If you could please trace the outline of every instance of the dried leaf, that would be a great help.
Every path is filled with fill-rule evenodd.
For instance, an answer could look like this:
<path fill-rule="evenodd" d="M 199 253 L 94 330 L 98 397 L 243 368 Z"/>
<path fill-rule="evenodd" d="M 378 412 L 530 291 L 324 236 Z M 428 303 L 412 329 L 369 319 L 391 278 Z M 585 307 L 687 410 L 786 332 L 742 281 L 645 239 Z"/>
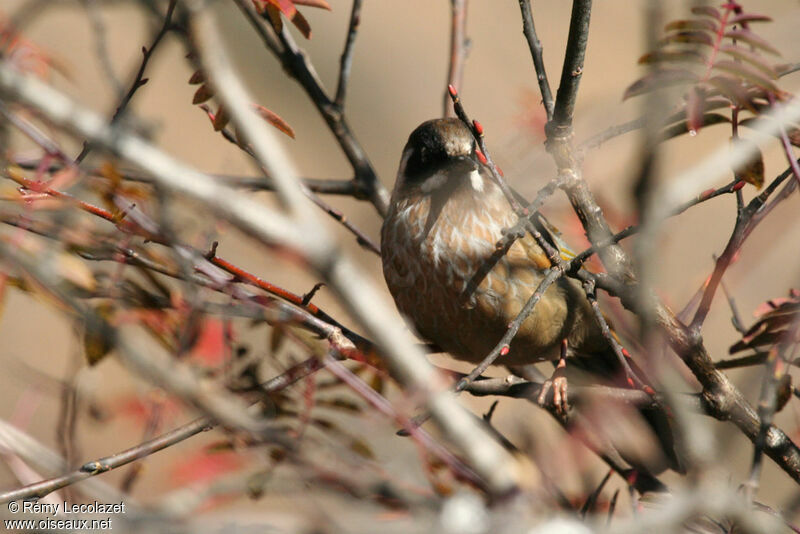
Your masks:
<path fill-rule="evenodd" d="M 93 291 L 96 287 L 96 281 L 92 272 L 86 264 L 82 260 L 71 254 L 66 252 L 62 252 L 57 255 L 54 266 L 58 274 L 67 281 L 75 286 L 88 291 Z"/>
<path fill-rule="evenodd" d="M 268 5 L 270 4 L 279 9 L 286 17 L 290 19 L 294 16 L 297 11 L 296 7 L 291 0 L 261 0 L 262 2 L 266 1 Z"/>
<path fill-rule="evenodd" d="M 686 108 L 686 117 L 688 130 L 695 133 L 699 132 L 704 123 L 703 120 L 703 112 L 705 96 L 705 92 L 695 86 L 690 89 L 687 95 Z"/>
<path fill-rule="evenodd" d="M 688 120 L 682 120 L 682 121 L 667 127 L 662 130 L 662 139 L 670 139 L 690 132 L 691 130 Z M 717 113 L 707 113 L 702 116 L 700 122 L 702 126 L 708 126 L 719 123 L 730 122 L 729 118 Z M 694 131 L 698 131 L 698 128 L 694 128 Z"/>
<path fill-rule="evenodd" d="M 714 40 L 711 35 L 703 31 L 681 31 L 668 35 L 659 41 L 661 46 L 671 43 L 692 43 L 710 46 L 714 46 Z"/>
<path fill-rule="evenodd" d="M 727 24 L 736 24 L 758 22 L 771 22 L 773 19 L 770 17 L 765 15 L 750 13 L 743 13 L 730 18 L 727 22 Z"/>
<path fill-rule="evenodd" d="M 623 100 L 642 94 L 668 86 L 689 83 L 697 82 L 699 78 L 698 75 L 686 69 L 676 69 L 660 69 L 641 78 L 629 86 L 626 90 L 623 96 Z"/>
<path fill-rule="evenodd" d="M 747 109 L 754 113 L 759 113 L 753 104 L 751 96 L 740 81 L 723 76 L 713 76 L 707 81 L 723 95 L 731 100 L 731 102 L 737 106 Z"/>
<path fill-rule="evenodd" d="M 717 24 L 710 20 L 704 19 L 691 19 L 689 20 L 678 20 L 672 21 L 665 25 L 664 31 L 681 30 L 689 30 L 710 31 L 716 33 L 718 30 Z"/>
<path fill-rule="evenodd" d="M 283 23 L 280 10 L 275 6 L 271 4 L 267 4 L 265 7 L 265 11 L 276 33 L 280 34 L 283 29 Z"/>
<path fill-rule="evenodd" d="M 638 61 L 639 64 L 654 64 L 663 62 L 682 63 L 690 63 L 705 64 L 708 58 L 703 54 L 696 50 L 656 50 L 658 51 L 648 53 L 640 57 Z"/>
<path fill-rule="evenodd" d="M 269 336 L 269 345 L 271 354 L 274 354 L 280 349 L 287 338 L 286 334 L 285 329 L 282 325 L 277 324 L 272 327 Z"/>
<path fill-rule="evenodd" d="M 705 113 L 711 111 L 724 108 L 729 108 L 731 104 L 729 100 L 723 97 L 718 96 L 710 97 L 706 96 L 703 100 L 703 107 L 702 111 Z M 669 116 L 664 122 L 664 124 L 669 124 L 682 121 L 686 119 L 686 110 L 684 109 Z"/>
<path fill-rule="evenodd" d="M 774 55 L 779 56 L 781 55 L 779 51 L 770 45 L 767 41 L 748 30 L 744 29 L 739 29 L 737 30 L 730 30 L 724 33 L 724 36 L 733 39 L 744 42 L 754 47 Z"/>
<path fill-rule="evenodd" d="M 715 8 L 708 6 L 699 6 L 691 8 L 691 12 L 696 15 L 707 16 L 719 20 L 721 19 L 721 15 L 719 11 Z"/>
<path fill-rule="evenodd" d="M 191 85 L 196 85 L 204 82 L 205 80 L 205 76 L 202 70 L 196 70 L 192 75 L 189 80 L 188 83 Z"/>
<path fill-rule="evenodd" d="M 213 127 L 215 131 L 219 131 L 223 129 L 229 122 L 230 118 L 226 110 L 223 106 L 219 106 L 213 120 Z"/>
<path fill-rule="evenodd" d="M 800 317 L 800 292 L 794 289 L 789 291 L 789 297 L 769 300 L 756 309 L 755 314 L 758 319 L 754 325 L 745 333 L 740 341 L 730 347 L 730 354 L 747 349 L 763 349 L 770 348 L 776 342 L 783 341 L 790 343 L 800 343 L 800 332 L 797 333 L 798 337 L 794 339 L 786 339 L 790 327 Z"/>
<path fill-rule="evenodd" d="M 203 103 L 210 99 L 214 94 L 208 84 L 204 84 L 200 86 L 194 94 L 192 103 L 195 105 Z"/>
<path fill-rule="evenodd" d="M 89 321 L 84 325 L 83 336 L 83 344 L 85 357 L 89 366 L 94 366 L 107 356 L 114 347 L 114 341 L 109 330 L 103 327 L 103 323 L 97 320 Z M 104 320 L 110 319 L 113 314 L 113 307 L 108 303 L 102 303 L 94 308 L 96 314 Z"/>
<path fill-rule="evenodd" d="M 325 0 L 293 0 L 294 4 L 299 5 L 303 5 L 311 7 L 315 7 L 325 9 L 331 11 L 332 9 L 329 3 Z"/>
<path fill-rule="evenodd" d="M 310 26 L 304 16 L 300 12 L 296 10 L 294 16 L 291 17 L 291 21 L 295 26 L 303 35 L 306 39 L 310 39 L 312 35 Z"/>
<path fill-rule="evenodd" d="M 778 89 L 774 82 L 753 68 L 748 64 L 726 60 L 720 60 L 714 63 L 714 69 L 735 74 L 740 78 L 749 82 L 758 87 L 770 92 L 777 92 Z"/>
<path fill-rule="evenodd" d="M 728 45 L 723 45 L 720 49 L 720 51 L 749 64 L 758 69 L 771 79 L 777 79 L 777 72 L 771 65 L 767 63 L 764 57 L 757 53 L 740 46 Z"/>
<path fill-rule="evenodd" d="M 259 105 L 254 105 L 255 109 L 265 120 L 284 133 L 293 139 L 295 138 L 295 134 L 291 126 L 278 115 L 264 107 Z"/>
<path fill-rule="evenodd" d="M 776 386 L 776 405 L 775 409 L 776 413 L 781 411 L 786 405 L 791 398 L 793 391 L 792 378 L 790 374 L 786 373 L 781 376 Z"/>
<path fill-rule="evenodd" d="M 800 128 L 793 127 L 791 128 L 787 128 L 786 132 L 790 142 L 793 146 L 800 147 Z"/>
<path fill-rule="evenodd" d="M 363 458 L 370 460 L 374 460 L 375 456 L 371 449 L 364 440 L 356 437 L 350 442 L 350 450 L 354 452 Z"/>
<path fill-rule="evenodd" d="M 755 186 L 760 189 L 763 185 L 764 181 L 764 167 L 763 156 L 759 147 L 753 141 L 746 139 L 738 138 L 733 140 L 731 147 L 732 152 L 736 152 L 742 150 L 755 151 L 755 155 L 750 160 L 739 166 L 733 168 L 735 179 L 742 180 Z"/>

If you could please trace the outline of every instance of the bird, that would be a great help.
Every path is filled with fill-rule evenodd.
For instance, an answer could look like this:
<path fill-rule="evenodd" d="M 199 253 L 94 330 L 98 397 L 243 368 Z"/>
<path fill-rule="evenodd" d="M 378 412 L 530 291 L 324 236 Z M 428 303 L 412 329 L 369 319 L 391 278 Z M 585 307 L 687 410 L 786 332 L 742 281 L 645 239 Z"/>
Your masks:
<path fill-rule="evenodd" d="M 427 120 L 412 131 L 403 150 L 389 208 L 381 229 L 381 255 L 384 278 L 398 309 L 421 336 L 458 360 L 477 363 L 493 350 L 545 276 L 551 264 L 546 253 L 530 233 L 516 240 L 503 256 L 497 254 L 497 244 L 519 220 L 492 174 L 480 156 L 475 137 L 468 126 L 458 118 Z M 567 345 L 572 360 L 585 362 L 605 374 L 606 383 L 613 382 L 621 367 L 594 313 L 582 287 L 576 279 L 563 276 L 548 288 L 496 363 L 513 369 L 544 361 L 563 361 L 562 346 Z M 664 434 L 663 413 L 645 415 L 659 423 L 650 425 Z M 538 226 L 553 241 L 553 233 L 539 221 Z"/>

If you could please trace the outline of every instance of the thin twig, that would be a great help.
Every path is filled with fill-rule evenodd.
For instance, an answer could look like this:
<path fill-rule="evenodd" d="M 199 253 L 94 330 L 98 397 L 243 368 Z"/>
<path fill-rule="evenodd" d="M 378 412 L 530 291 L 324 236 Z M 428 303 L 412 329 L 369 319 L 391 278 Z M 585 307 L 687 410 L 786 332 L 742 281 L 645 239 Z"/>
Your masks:
<path fill-rule="evenodd" d="M 553 97 L 545 69 L 543 58 L 543 47 L 537 36 L 531 10 L 530 0 L 519 0 L 520 9 L 523 21 L 523 32 L 526 38 L 533 62 L 542 99 L 542 102 L 545 109 L 548 122 L 553 119 L 554 105 Z"/>
<path fill-rule="evenodd" d="M 360 13 L 363 0 L 353 0 L 353 4 L 351 14 L 345 46 L 340 59 L 340 70 L 336 94 L 333 104 L 340 113 L 343 109 L 351 69 L 352 61 L 352 56 L 354 48 L 355 40 L 360 22 Z"/>
<path fill-rule="evenodd" d="M 359 200 L 365 200 L 365 193 L 360 184 L 352 179 L 329 179 L 305 178 L 301 181 L 311 191 L 319 194 L 349 196 Z M 275 191 L 275 185 L 269 177 L 263 176 L 249 176 L 226 174 L 208 174 L 234 187 L 256 191 Z M 38 169 L 51 173 L 56 172 L 64 168 L 63 164 L 53 162 L 42 168 L 43 158 L 39 157 L 21 157 L 17 156 L 10 158 L 15 164 L 24 169 Z M 148 184 L 152 184 L 153 180 L 148 175 L 131 170 L 115 169 L 121 178 L 128 181 Z M 92 176 L 103 176 L 103 168 L 87 168 L 83 171 Z M 22 119 L 15 115 L 11 116 Z"/>
<path fill-rule="evenodd" d="M 150 455 L 212 428 L 213 424 L 206 418 L 199 418 L 170 432 L 110 456 L 91 461 L 86 463 L 78 469 L 64 475 L 21 487 L 15 490 L 0 493 L 0 503 L 29 499 L 34 498 L 39 499 L 57 490 L 74 484 L 88 478 L 114 469 Z"/>
<path fill-rule="evenodd" d="M 466 35 L 467 0 L 451 0 L 451 22 L 449 66 L 447 80 L 447 87 L 453 86 L 459 92 L 462 85 L 464 66 L 469 47 L 469 40 Z M 443 117 L 451 117 L 452 113 L 450 103 L 449 89 L 444 92 Z"/>
<path fill-rule="evenodd" d="M 163 38 L 172 28 L 172 17 L 178 0 L 170 0 L 167 9 L 162 26 L 154 37 L 149 47 L 142 47 L 142 53 L 143 57 L 138 70 L 128 90 L 121 98 L 116 107 L 111 119 L 111 123 L 114 124 L 119 120 L 138 89 L 147 83 L 148 79 L 144 78 L 144 74 L 147 66 L 154 52 Z M 89 143 L 85 142 L 81 151 L 75 158 L 75 163 L 79 163 L 84 160 L 91 150 Z"/>
<path fill-rule="evenodd" d="M 300 50 L 286 29 L 277 36 L 270 24 L 265 24 L 254 12 L 250 3 L 243 0 L 234 0 L 236 4 L 259 36 L 267 49 L 274 53 L 286 71 L 301 85 L 324 119 L 354 169 L 356 179 L 361 185 L 370 201 L 382 217 L 387 213 L 389 202 L 389 193 L 380 182 L 372 165 L 363 148 L 354 136 L 344 115 L 338 111 L 324 90 L 309 59 L 304 51 Z"/>
<path fill-rule="evenodd" d="M 520 217 L 524 217 L 528 215 L 525 210 L 511 190 L 504 178 L 499 172 L 497 167 L 494 163 L 488 150 L 485 143 L 483 128 L 479 122 L 470 120 L 461 102 L 457 89 L 452 85 L 448 87 L 448 93 L 453 103 L 454 110 L 457 116 L 470 130 L 477 141 L 478 147 L 485 160 L 485 164 L 491 173 L 494 180 L 500 188 L 506 198 L 514 211 Z"/>

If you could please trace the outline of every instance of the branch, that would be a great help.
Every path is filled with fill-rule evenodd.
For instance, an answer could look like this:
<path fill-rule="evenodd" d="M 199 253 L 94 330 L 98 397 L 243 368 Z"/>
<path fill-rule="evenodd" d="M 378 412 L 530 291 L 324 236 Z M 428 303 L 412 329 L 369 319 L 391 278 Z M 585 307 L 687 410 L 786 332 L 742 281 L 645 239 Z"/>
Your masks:
<path fill-rule="evenodd" d="M 315 240 L 303 235 L 294 247 L 312 267 L 338 294 L 342 302 L 375 341 L 399 382 L 407 388 L 421 394 L 438 424 L 449 438 L 463 450 L 469 464 L 483 479 L 489 491 L 496 495 L 503 495 L 517 488 L 517 463 L 456 401 L 451 393 L 437 389 L 437 375 L 417 347 L 408 342 L 402 327 L 393 318 L 393 314 L 382 304 L 378 292 L 361 272 L 337 250 L 320 226 L 314 222 L 313 212 L 305 209 L 296 224 L 314 233 Z M 262 165 L 268 168 L 272 165 L 271 173 L 286 198 L 290 211 L 300 214 L 301 199 L 295 194 L 289 194 L 292 189 L 299 191 L 291 167 L 282 163 L 285 156 L 275 143 L 268 142 L 272 133 L 252 110 L 241 102 L 250 101 L 244 88 L 231 69 L 214 20 L 207 11 L 195 11 L 194 35 L 203 36 L 201 50 L 206 70 L 218 83 L 220 95 L 231 114 L 232 119 L 246 138 L 252 143 Z M 257 228 L 241 227 L 252 234 Z M 227 192 L 228 197 L 239 196 L 232 192 Z"/>
<path fill-rule="evenodd" d="M 346 91 L 350 73 L 352 61 L 352 55 L 354 47 L 355 39 L 360 21 L 360 13 L 363 0 L 353 0 L 353 3 L 347 37 L 345 45 L 340 61 L 340 70 L 335 99 L 333 103 L 340 113 L 343 110 Z"/>
<path fill-rule="evenodd" d="M 154 37 L 149 48 L 143 46 L 141 51 L 143 55 L 142 61 L 136 74 L 128 90 L 122 97 L 116 107 L 111 119 L 112 124 L 116 123 L 121 117 L 137 90 L 148 82 L 148 79 L 144 78 L 145 71 L 150 59 L 165 35 L 172 29 L 172 16 L 178 0 L 170 0 L 161 28 Z M 88 142 L 84 142 L 83 148 L 75 159 L 75 163 L 79 163 L 84 160 L 91 150 Z"/>
<path fill-rule="evenodd" d="M 548 128 L 554 128 L 556 135 L 564 135 L 571 130 L 572 126 L 574 109 L 580 80 L 582 74 L 589 29 L 592 4 L 591 0 L 573 0 L 571 19 L 563 67 L 553 113 L 552 125 L 548 124 Z"/>
<path fill-rule="evenodd" d="M 531 11 L 530 0 L 519 0 L 520 9 L 523 21 L 523 32 L 526 38 L 533 61 L 542 98 L 542 102 L 545 109 L 548 122 L 553 119 L 554 107 L 554 103 L 552 93 L 546 73 L 543 58 L 543 48 L 537 36 Z"/>
<path fill-rule="evenodd" d="M 319 194 L 349 196 L 363 201 L 365 193 L 359 183 L 353 180 L 332 179 L 303 178 L 302 182 L 309 190 Z M 257 191 L 275 191 L 275 186 L 272 180 L 267 176 L 248 176 L 225 174 L 208 174 L 232 187 Z M 17 165 L 27 170 L 37 169 L 51 173 L 56 172 L 64 168 L 62 164 L 52 163 L 43 167 L 43 158 L 38 158 L 11 156 L 10 159 Z M 121 178 L 128 181 L 148 184 L 152 184 L 153 180 L 147 175 L 132 170 L 116 169 Z M 90 175 L 97 176 L 102 176 L 101 168 L 88 168 L 83 171 Z M 0 112 L 4 112 L 4 108 L 0 107 Z M 16 115 L 11 114 L 10 117 L 15 117 L 19 119 Z"/>
<path fill-rule="evenodd" d="M 467 0 L 451 0 L 451 24 L 450 57 L 449 67 L 447 81 L 447 87 L 453 86 L 459 92 L 462 84 L 464 65 L 469 49 L 469 40 L 466 35 L 466 26 Z M 444 93 L 444 106 L 443 117 L 452 117 L 450 102 L 449 88 Z"/>
<path fill-rule="evenodd" d="M 204 417 L 190 422 L 158 437 L 144 442 L 136 446 L 107 457 L 88 462 L 75 471 L 0 494 L 0 503 L 34 498 L 40 499 L 54 491 L 135 461 L 176 444 L 202 432 L 209 431 L 217 425 L 211 420 Z M 280 391 L 324 367 L 318 358 L 313 357 L 290 368 L 261 385 L 261 390 L 268 393 Z"/>
<path fill-rule="evenodd" d="M 176 444 L 202 432 L 209 430 L 215 426 L 206 418 L 199 418 L 170 432 L 110 456 L 91 461 L 86 463 L 78 469 L 67 474 L 27 485 L 17 489 L 0 493 L 0 503 L 22 500 L 40 499 L 53 492 L 99 474 L 107 472 L 145 457 Z"/>
<path fill-rule="evenodd" d="M 255 30 L 267 48 L 276 55 L 284 68 L 303 88 L 311 99 L 326 122 L 355 171 L 356 180 L 362 185 L 370 201 L 381 216 L 385 216 L 389 202 L 389 193 L 380 182 L 365 152 L 352 133 L 344 115 L 338 111 L 323 89 L 314 69 L 305 53 L 299 49 L 286 29 L 277 37 L 272 27 L 259 19 L 245 0 L 234 0 L 236 4 Z"/>

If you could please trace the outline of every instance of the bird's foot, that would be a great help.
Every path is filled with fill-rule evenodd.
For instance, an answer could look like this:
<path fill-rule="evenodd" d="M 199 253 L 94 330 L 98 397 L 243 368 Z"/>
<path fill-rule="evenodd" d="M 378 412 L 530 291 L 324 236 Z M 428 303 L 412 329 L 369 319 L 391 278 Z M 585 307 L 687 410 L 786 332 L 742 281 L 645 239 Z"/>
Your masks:
<path fill-rule="evenodd" d="M 548 395 L 551 389 L 553 390 L 553 397 L 552 404 L 558 415 L 563 416 L 567 414 L 569 408 L 568 401 L 568 385 L 566 375 L 566 339 L 562 343 L 561 357 L 550 379 L 546 380 L 543 384 L 538 399 L 538 404 L 543 407 L 548 407 L 547 401 Z"/>
<path fill-rule="evenodd" d="M 550 379 L 546 380 L 543 384 L 538 399 L 539 406 L 545 407 L 549 406 L 547 401 L 551 388 L 553 392 L 552 405 L 559 415 L 566 415 L 568 411 L 568 384 L 566 376 L 564 376 L 563 368 L 559 367 L 554 372 Z"/>

